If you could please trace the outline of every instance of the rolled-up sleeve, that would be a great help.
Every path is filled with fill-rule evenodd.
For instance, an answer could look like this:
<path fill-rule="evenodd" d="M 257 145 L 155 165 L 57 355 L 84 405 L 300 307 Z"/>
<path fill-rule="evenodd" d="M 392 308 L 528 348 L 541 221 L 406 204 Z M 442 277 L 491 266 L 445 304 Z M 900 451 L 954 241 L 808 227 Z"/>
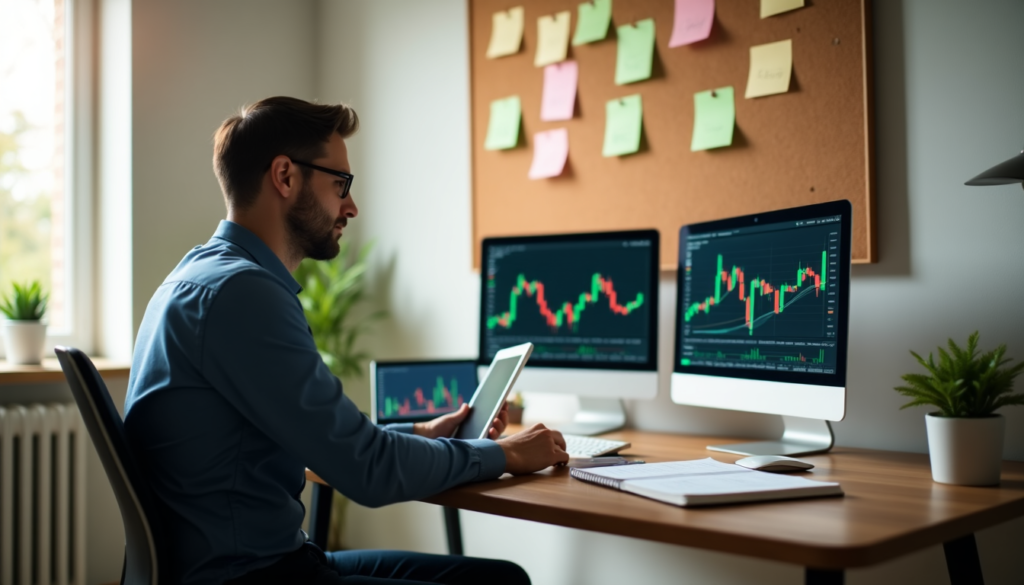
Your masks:
<path fill-rule="evenodd" d="M 253 425 L 346 496 L 365 506 L 379 506 L 406 500 L 424 498 L 462 483 L 496 478 L 503 473 L 506 462 L 502 448 L 491 440 L 428 439 L 411 434 L 412 427 L 382 429 L 371 423 L 344 393 L 340 382 L 320 359 L 297 297 L 270 274 L 255 270 L 239 273 L 223 284 L 210 306 L 202 336 L 202 375 Z"/>

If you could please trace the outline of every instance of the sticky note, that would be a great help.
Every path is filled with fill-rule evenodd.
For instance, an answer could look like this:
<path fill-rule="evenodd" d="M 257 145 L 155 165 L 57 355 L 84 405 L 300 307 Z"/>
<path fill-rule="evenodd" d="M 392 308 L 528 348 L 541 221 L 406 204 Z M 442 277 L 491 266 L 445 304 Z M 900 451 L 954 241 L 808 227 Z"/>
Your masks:
<path fill-rule="evenodd" d="M 750 67 L 745 97 L 749 98 L 784 93 L 789 89 L 792 66 L 792 44 L 791 39 L 750 47 Z"/>
<path fill-rule="evenodd" d="M 573 118 L 578 79 L 578 64 L 573 60 L 549 65 L 544 69 L 544 82 L 541 109 L 541 121 L 552 121 L 567 120 Z"/>
<path fill-rule="evenodd" d="M 652 70 L 654 45 L 655 41 L 654 19 L 645 19 L 632 24 L 623 25 L 617 28 L 618 41 L 615 80 L 617 86 L 644 80 L 650 78 Z"/>
<path fill-rule="evenodd" d="M 566 10 L 553 15 L 538 17 L 538 43 L 535 58 L 535 67 L 542 67 L 553 63 L 557 63 L 565 60 L 567 56 L 571 13 Z"/>
<path fill-rule="evenodd" d="M 524 25 L 524 11 L 523 6 L 512 8 L 505 12 L 497 12 L 492 15 L 492 32 L 486 55 L 488 59 L 515 54 L 519 51 L 523 35 Z"/>
<path fill-rule="evenodd" d="M 594 0 L 590 2 L 585 2 L 578 5 L 578 15 L 576 28 L 572 42 L 573 47 L 602 40 L 606 38 L 611 20 L 612 6 L 612 0 Z"/>
<path fill-rule="evenodd" d="M 771 16 L 803 7 L 805 4 L 804 0 L 761 0 L 760 9 L 760 17 L 763 19 Z"/>
<path fill-rule="evenodd" d="M 691 144 L 691 151 L 697 151 L 728 146 L 732 144 L 733 134 L 735 123 L 734 88 L 729 86 L 701 92 L 694 94 L 694 106 L 695 110 L 693 134 Z"/>
<path fill-rule="evenodd" d="M 711 31 L 715 10 L 715 0 L 676 0 L 673 30 L 669 45 L 670 49 L 707 39 Z"/>
<path fill-rule="evenodd" d="M 514 148 L 518 144 L 519 129 L 521 121 L 521 105 L 519 95 L 492 101 L 490 107 L 490 117 L 484 146 L 485 150 L 497 150 Z"/>
<path fill-rule="evenodd" d="M 642 100 L 639 94 L 611 100 L 606 103 L 606 124 L 603 151 L 603 156 L 607 157 L 618 156 L 634 153 L 639 150 L 642 127 Z"/>
<path fill-rule="evenodd" d="M 534 155 L 528 177 L 532 180 L 555 177 L 563 172 L 567 159 L 569 146 L 568 139 L 568 130 L 564 128 L 559 128 L 538 133 L 534 135 Z"/>

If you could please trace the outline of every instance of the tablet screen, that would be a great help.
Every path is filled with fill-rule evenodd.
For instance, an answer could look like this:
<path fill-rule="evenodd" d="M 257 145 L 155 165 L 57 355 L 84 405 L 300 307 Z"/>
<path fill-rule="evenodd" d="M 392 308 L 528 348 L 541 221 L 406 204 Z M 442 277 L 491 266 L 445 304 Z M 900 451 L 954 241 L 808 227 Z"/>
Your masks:
<path fill-rule="evenodd" d="M 522 356 L 516 355 L 506 358 L 496 360 L 486 378 L 475 394 L 471 402 L 472 410 L 457 431 L 455 438 L 462 439 L 477 439 L 486 438 L 491 423 L 506 395 L 506 388 L 517 371 L 517 365 Z"/>

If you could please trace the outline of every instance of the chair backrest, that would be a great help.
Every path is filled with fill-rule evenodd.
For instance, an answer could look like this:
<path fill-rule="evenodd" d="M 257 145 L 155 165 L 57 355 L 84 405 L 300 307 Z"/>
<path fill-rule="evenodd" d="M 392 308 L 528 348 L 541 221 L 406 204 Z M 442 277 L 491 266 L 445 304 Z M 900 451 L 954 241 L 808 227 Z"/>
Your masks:
<path fill-rule="evenodd" d="M 122 585 L 157 585 L 167 567 L 160 562 L 163 541 L 159 524 L 157 501 L 133 456 L 128 444 L 123 422 L 111 399 L 105 384 L 90 359 L 79 349 L 57 346 L 56 354 L 118 502 L 123 522 L 126 541 Z"/>

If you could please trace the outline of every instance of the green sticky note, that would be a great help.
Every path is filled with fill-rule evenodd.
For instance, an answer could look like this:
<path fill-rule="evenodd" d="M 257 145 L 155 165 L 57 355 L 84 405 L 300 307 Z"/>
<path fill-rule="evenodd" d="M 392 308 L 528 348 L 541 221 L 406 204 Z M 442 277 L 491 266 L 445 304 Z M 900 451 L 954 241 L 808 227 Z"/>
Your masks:
<path fill-rule="evenodd" d="M 640 94 L 611 100 L 606 103 L 606 124 L 603 151 L 603 156 L 608 157 L 618 156 L 635 153 L 639 150 L 642 127 L 642 102 Z"/>
<path fill-rule="evenodd" d="M 519 95 L 492 101 L 490 107 L 490 117 L 484 146 L 485 150 L 497 150 L 514 148 L 518 144 L 519 129 L 521 121 L 521 105 Z"/>
<path fill-rule="evenodd" d="M 602 40 L 606 38 L 611 20 L 612 6 L 612 0 L 593 0 L 593 2 L 584 2 L 578 6 L 578 12 L 577 25 L 572 42 L 573 47 Z"/>
<path fill-rule="evenodd" d="M 651 75 L 655 42 L 655 28 L 653 19 L 645 19 L 632 24 L 623 25 L 617 28 L 618 44 L 615 80 L 616 85 L 622 85 L 648 79 Z"/>
<path fill-rule="evenodd" d="M 728 146 L 732 144 L 735 121 L 734 89 L 731 85 L 713 90 L 704 91 L 694 94 L 694 105 L 695 109 L 694 126 L 691 145 L 691 151 L 697 151 Z"/>

